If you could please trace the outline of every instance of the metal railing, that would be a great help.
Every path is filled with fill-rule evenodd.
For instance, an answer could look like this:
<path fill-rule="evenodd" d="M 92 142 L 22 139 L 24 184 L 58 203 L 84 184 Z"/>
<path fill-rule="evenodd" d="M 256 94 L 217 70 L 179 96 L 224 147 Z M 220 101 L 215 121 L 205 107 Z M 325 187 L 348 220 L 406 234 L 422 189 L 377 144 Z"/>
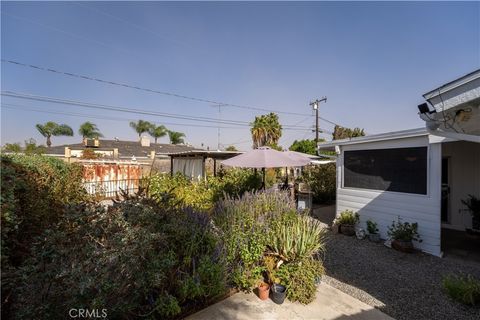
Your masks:
<path fill-rule="evenodd" d="M 135 193 L 139 190 L 139 186 L 141 182 L 140 179 L 122 179 L 118 180 L 96 181 L 90 181 L 84 182 L 84 186 L 87 192 L 92 195 L 96 195 L 101 197 L 110 198 L 120 196 L 122 190 L 131 194 Z"/>

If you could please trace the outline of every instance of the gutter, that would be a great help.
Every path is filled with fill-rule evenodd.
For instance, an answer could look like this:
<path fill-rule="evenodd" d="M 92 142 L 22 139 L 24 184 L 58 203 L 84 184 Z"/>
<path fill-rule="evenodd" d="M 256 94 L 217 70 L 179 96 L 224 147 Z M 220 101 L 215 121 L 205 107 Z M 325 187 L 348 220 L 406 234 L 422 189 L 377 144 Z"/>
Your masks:
<path fill-rule="evenodd" d="M 467 141 L 476 143 L 480 143 L 480 136 L 466 134 L 450 132 L 443 131 L 436 129 L 437 130 L 432 130 L 427 127 L 427 132 L 432 135 L 459 140 Z"/>

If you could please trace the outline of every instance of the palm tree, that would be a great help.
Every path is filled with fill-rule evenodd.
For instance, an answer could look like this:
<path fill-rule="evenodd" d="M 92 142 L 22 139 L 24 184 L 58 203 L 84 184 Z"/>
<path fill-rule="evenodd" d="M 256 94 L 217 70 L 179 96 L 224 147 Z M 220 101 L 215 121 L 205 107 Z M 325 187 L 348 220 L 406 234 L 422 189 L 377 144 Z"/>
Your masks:
<path fill-rule="evenodd" d="M 154 138 L 155 142 L 155 144 L 157 143 L 157 139 L 163 137 L 167 135 L 168 131 L 166 127 L 162 125 L 156 126 L 153 123 L 152 125 L 149 129 L 149 134 Z"/>
<path fill-rule="evenodd" d="M 183 137 L 185 137 L 185 134 L 180 132 L 172 131 L 169 130 L 168 133 L 171 145 L 172 144 L 177 144 L 184 143 Z"/>
<path fill-rule="evenodd" d="M 93 138 L 103 137 L 103 136 L 96 125 L 96 124 L 87 121 L 81 125 L 78 131 L 81 136 L 85 139 L 86 138 L 92 139 Z"/>
<path fill-rule="evenodd" d="M 282 134 L 282 127 L 279 122 L 278 115 L 274 113 L 269 113 L 269 114 L 256 117 L 253 123 L 251 123 L 251 131 L 253 143 L 253 147 L 256 148 L 267 145 L 272 146 L 276 146 Z"/>
<path fill-rule="evenodd" d="M 48 147 L 51 147 L 51 137 L 54 136 L 73 136 L 73 132 L 72 128 L 65 124 L 58 124 L 54 122 L 50 121 L 46 123 L 42 125 L 43 124 L 36 124 L 37 129 L 41 135 L 47 138 L 46 143 Z"/>
<path fill-rule="evenodd" d="M 130 127 L 132 128 L 138 133 L 139 137 L 140 139 L 143 132 L 148 132 L 152 125 L 150 122 L 142 120 L 138 120 L 138 122 L 130 122 Z"/>

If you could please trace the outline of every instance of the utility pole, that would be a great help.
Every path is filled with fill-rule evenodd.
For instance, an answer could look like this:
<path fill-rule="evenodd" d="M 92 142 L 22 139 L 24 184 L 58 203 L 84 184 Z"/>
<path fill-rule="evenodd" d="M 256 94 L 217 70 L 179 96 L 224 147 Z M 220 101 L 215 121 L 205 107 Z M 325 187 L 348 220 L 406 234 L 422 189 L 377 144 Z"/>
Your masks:
<path fill-rule="evenodd" d="M 316 100 L 311 102 L 310 105 L 315 110 L 316 114 L 316 119 L 315 138 L 315 142 L 318 143 L 319 139 L 319 116 L 318 118 L 319 108 L 320 102 L 325 102 L 326 104 L 327 98 L 326 96 L 325 96 L 320 99 L 316 99 Z"/>
<path fill-rule="evenodd" d="M 217 132 L 217 151 L 220 151 L 220 145 L 221 147 L 220 139 L 220 135 L 221 117 L 221 107 L 227 106 L 224 104 L 218 104 L 216 105 L 212 105 L 212 107 L 218 107 L 218 115 Z"/>

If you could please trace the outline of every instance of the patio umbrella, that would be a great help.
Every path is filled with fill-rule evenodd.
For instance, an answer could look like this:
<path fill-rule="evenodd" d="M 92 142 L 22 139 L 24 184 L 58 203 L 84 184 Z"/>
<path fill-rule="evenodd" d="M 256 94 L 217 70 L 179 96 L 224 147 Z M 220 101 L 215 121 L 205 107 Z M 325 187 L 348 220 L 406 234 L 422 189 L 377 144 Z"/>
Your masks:
<path fill-rule="evenodd" d="M 292 159 L 296 160 L 300 162 L 304 162 L 306 163 L 302 165 L 306 165 L 311 163 L 310 162 L 312 161 L 312 158 L 307 154 L 299 152 L 287 150 L 282 152 Z"/>
<path fill-rule="evenodd" d="M 261 168 L 263 172 L 263 183 L 265 187 L 265 168 L 292 167 L 296 167 L 303 166 L 311 162 L 309 158 L 303 159 L 294 159 L 286 153 L 275 150 L 268 147 L 260 147 L 229 159 L 221 163 L 227 166 L 249 168 Z"/>

